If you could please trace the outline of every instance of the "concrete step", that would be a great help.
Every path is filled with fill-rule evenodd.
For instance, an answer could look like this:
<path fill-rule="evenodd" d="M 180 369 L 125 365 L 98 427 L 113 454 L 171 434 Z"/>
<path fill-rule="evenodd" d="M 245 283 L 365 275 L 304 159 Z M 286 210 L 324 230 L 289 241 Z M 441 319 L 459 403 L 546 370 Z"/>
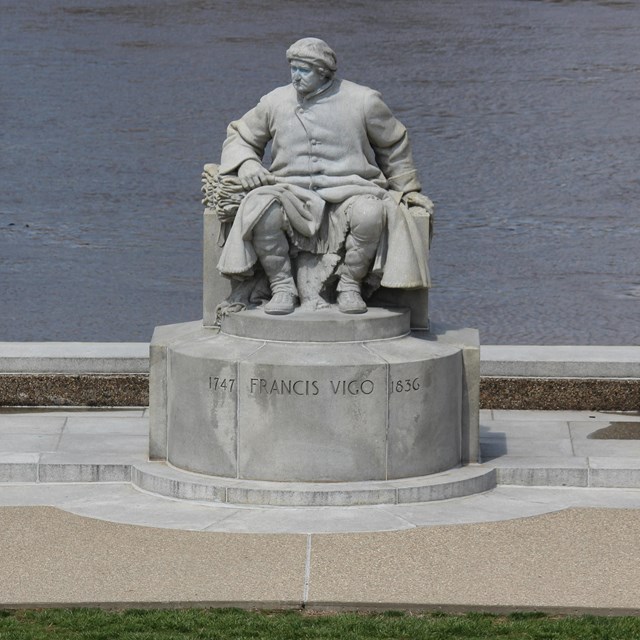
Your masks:
<path fill-rule="evenodd" d="M 177 499 L 244 505 L 295 506 L 347 506 L 427 502 L 461 497 L 487 491 L 496 487 L 496 470 L 473 465 L 427 476 L 397 480 L 362 482 L 310 483 L 271 482 L 205 476 L 180 470 L 163 462 L 150 462 L 135 465 L 132 470 L 131 480 L 134 486 L 149 492 Z"/>

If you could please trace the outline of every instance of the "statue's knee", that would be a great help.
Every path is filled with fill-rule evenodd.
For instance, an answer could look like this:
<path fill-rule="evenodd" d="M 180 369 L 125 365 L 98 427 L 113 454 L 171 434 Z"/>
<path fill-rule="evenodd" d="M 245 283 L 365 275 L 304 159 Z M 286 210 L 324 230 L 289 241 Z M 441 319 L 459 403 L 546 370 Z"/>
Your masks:
<path fill-rule="evenodd" d="M 349 218 L 349 224 L 351 233 L 360 239 L 365 240 L 377 240 L 380 236 L 384 227 L 386 218 L 384 205 L 382 201 L 374 197 L 361 197 L 354 202 L 351 208 Z"/>
<path fill-rule="evenodd" d="M 250 204 L 263 212 L 259 219 L 254 226 L 254 233 L 263 234 L 272 234 L 283 230 L 283 210 L 281 204 L 271 196 L 256 196 Z M 250 193 L 247 197 L 250 197 Z"/>

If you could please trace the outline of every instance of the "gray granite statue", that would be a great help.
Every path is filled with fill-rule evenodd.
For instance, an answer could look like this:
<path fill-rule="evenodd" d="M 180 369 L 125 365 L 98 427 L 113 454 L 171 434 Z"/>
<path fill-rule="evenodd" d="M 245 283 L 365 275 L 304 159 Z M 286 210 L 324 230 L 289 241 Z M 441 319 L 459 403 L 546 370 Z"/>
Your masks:
<path fill-rule="evenodd" d="M 223 225 L 224 244 L 217 268 L 236 285 L 227 304 L 241 309 L 249 299 L 260 298 L 258 279 L 263 278 L 262 295 L 268 300 L 263 309 L 268 314 L 287 314 L 293 312 L 299 300 L 305 308 L 324 308 L 336 299 L 340 311 L 351 314 L 366 312 L 367 306 L 363 298 L 379 287 L 422 290 L 430 286 L 427 258 L 431 231 L 432 202 L 422 195 L 405 127 L 395 118 L 377 91 L 336 77 L 336 53 L 322 40 L 304 37 L 287 50 L 292 82 L 265 95 L 256 107 L 229 125 L 215 186 L 216 210 Z M 268 170 L 261 161 L 271 141 L 271 161 Z"/>

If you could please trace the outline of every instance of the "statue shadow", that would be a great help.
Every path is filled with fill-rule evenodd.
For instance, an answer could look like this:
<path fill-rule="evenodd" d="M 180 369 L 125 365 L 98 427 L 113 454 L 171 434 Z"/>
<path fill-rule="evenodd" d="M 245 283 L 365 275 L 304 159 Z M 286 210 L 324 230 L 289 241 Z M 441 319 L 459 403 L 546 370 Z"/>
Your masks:
<path fill-rule="evenodd" d="M 488 427 L 480 425 L 480 441 L 481 461 L 485 462 L 499 458 L 508 454 L 507 440 L 506 433 L 492 430 Z"/>

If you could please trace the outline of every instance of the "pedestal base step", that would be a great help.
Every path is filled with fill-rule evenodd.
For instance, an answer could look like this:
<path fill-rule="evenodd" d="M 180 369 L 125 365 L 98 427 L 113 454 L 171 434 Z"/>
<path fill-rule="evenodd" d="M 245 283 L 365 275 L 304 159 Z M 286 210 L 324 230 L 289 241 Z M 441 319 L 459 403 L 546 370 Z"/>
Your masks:
<path fill-rule="evenodd" d="M 306 483 L 255 481 L 206 476 L 180 470 L 163 462 L 151 462 L 132 466 L 131 480 L 134 485 L 143 490 L 173 498 L 194 501 L 245 505 L 286 506 L 348 506 L 426 502 L 460 497 L 488 491 L 496 487 L 496 471 L 472 465 L 453 469 L 433 475 L 398 480 L 324 483 Z"/>

